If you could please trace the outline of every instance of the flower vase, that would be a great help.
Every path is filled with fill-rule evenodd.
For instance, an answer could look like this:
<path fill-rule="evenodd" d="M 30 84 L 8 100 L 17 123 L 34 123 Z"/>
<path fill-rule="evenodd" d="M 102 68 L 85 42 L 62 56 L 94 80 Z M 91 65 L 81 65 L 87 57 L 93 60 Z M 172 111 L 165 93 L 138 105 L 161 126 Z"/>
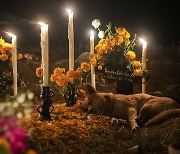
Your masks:
<path fill-rule="evenodd" d="M 76 91 L 75 84 L 73 83 L 68 82 L 67 87 L 65 88 L 67 88 L 65 93 L 64 94 L 64 98 L 66 102 L 66 106 L 69 107 L 74 106 L 72 105 L 76 104 L 78 93 Z"/>

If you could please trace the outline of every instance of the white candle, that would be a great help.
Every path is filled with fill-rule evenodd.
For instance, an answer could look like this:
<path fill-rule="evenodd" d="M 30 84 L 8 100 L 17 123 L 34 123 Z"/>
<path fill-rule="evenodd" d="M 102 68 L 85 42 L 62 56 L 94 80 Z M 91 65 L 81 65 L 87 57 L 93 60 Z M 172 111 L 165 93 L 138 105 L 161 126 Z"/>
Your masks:
<path fill-rule="evenodd" d="M 48 38 L 48 24 L 47 24 L 40 22 L 39 23 L 41 26 L 41 48 L 42 60 L 43 76 L 43 86 L 45 87 L 49 86 L 49 71 L 48 73 L 49 69 L 49 53 Z"/>
<path fill-rule="evenodd" d="M 13 74 L 13 82 L 14 96 L 18 95 L 17 94 L 17 40 L 16 36 L 12 34 L 7 32 L 7 34 L 11 36 L 12 38 L 12 60 Z"/>
<path fill-rule="evenodd" d="M 73 12 L 71 10 L 67 9 L 67 11 L 69 15 L 68 29 L 68 33 L 69 45 L 69 70 L 74 70 L 74 36 L 73 21 Z"/>
<path fill-rule="evenodd" d="M 96 89 L 95 78 L 95 69 L 93 65 L 91 63 L 91 84 L 94 88 L 95 89 Z M 93 54 L 94 54 L 94 33 L 91 29 L 90 36 L 90 53 Z"/>
<path fill-rule="evenodd" d="M 140 42 L 141 42 L 143 46 L 142 51 L 142 69 L 145 70 L 146 68 L 146 62 L 147 48 L 147 42 L 145 40 L 141 39 L 140 38 Z M 145 80 L 146 79 L 142 78 L 142 93 L 146 93 L 146 85 Z"/>

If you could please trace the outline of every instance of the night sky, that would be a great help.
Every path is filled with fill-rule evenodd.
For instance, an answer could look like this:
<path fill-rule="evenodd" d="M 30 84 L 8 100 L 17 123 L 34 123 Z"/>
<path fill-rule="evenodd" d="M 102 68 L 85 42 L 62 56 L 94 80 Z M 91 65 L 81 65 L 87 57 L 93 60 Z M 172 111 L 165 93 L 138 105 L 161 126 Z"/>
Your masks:
<path fill-rule="evenodd" d="M 72 1 L 64 0 L 3 0 L 0 5 L 0 34 L 3 38 L 8 39 L 4 31 L 9 31 L 17 35 L 19 44 L 22 46 L 38 46 L 40 38 L 40 30 L 39 25 L 35 24 L 39 21 L 43 21 L 49 24 L 49 34 L 50 46 L 56 47 L 63 46 L 68 46 L 67 31 L 68 15 L 65 8 L 71 8 L 74 13 L 74 20 L 75 42 L 76 46 L 88 44 L 89 38 L 89 30 L 94 28 L 91 25 L 92 20 L 97 18 L 101 20 L 102 25 L 100 28 L 104 29 L 106 24 L 112 22 L 113 26 L 117 26 L 124 27 L 132 34 L 138 34 L 139 37 L 144 37 L 150 44 L 155 45 L 169 45 L 180 38 L 180 13 L 177 2 L 173 2 L 172 0 L 168 2 L 160 0 L 135 0 L 122 0 L 76 0 Z M 97 36 L 95 40 L 98 40 Z"/>

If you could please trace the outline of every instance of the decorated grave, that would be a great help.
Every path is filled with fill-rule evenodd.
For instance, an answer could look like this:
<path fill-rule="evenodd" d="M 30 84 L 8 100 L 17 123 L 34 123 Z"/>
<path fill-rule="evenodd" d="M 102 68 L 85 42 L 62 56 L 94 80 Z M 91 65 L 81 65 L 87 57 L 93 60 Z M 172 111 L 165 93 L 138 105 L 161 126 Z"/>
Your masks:
<path fill-rule="evenodd" d="M 12 38 L 12 44 L 6 43 L 1 37 L 0 42 L 0 92 L 4 94 L 0 103 L 1 108 L 0 113 L 0 153 L 6 154 L 11 153 L 15 154 L 26 153 L 118 153 L 166 153 L 171 144 L 179 141 L 180 126 L 179 125 L 179 118 L 169 120 L 158 126 L 139 128 L 138 130 L 132 131 L 126 120 L 111 119 L 107 116 L 89 114 L 82 109 L 81 103 L 86 94 L 86 85 L 89 81 L 96 90 L 96 83 L 105 84 L 107 83 L 116 85 L 116 93 L 125 94 L 133 94 L 133 84 L 136 82 L 142 84 L 142 92 L 146 93 L 146 84 L 150 76 L 149 72 L 146 67 L 146 50 L 147 44 L 144 40 L 140 39 L 143 44 L 142 55 L 142 59 L 136 59 L 136 53 L 134 50 L 136 43 L 139 39 L 136 35 L 132 36 L 124 27 L 113 27 L 111 23 L 107 24 L 107 29 L 103 31 L 99 27 L 101 23 L 98 19 L 93 20 L 92 24 L 94 28 L 98 30 L 98 35 L 100 39 L 97 45 L 94 45 L 94 34 L 91 30 L 90 39 L 90 51 L 89 62 L 82 62 L 76 70 L 74 67 L 74 42 L 73 15 L 72 11 L 68 9 L 69 17 L 68 29 L 69 49 L 69 70 L 59 67 L 55 68 L 49 78 L 49 62 L 48 39 L 48 25 L 39 21 L 41 28 L 41 43 L 42 59 L 41 66 L 37 68 L 35 73 L 40 80 L 40 85 L 41 91 L 39 99 L 35 101 L 33 93 L 18 83 L 17 59 L 22 59 L 22 54 L 17 54 L 16 36 L 10 33 L 8 33 Z M 64 102 L 53 102 L 52 99 L 54 92 L 49 85 L 56 84 L 59 88 L 60 94 L 64 97 Z M 13 87 L 9 92 L 8 87 Z"/>

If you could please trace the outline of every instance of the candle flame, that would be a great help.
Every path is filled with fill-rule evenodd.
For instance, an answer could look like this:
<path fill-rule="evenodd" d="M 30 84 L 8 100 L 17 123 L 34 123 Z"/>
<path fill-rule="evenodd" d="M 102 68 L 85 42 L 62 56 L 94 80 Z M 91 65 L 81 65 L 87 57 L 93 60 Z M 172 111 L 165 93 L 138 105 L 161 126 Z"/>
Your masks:
<path fill-rule="evenodd" d="M 41 27 L 42 32 L 43 31 L 46 31 L 48 28 L 48 24 L 46 24 L 42 22 L 38 22 L 38 23 Z"/>
<path fill-rule="evenodd" d="M 48 25 L 42 22 L 38 22 L 39 25 L 43 27 L 47 26 Z"/>
<path fill-rule="evenodd" d="M 147 43 L 144 39 L 140 38 L 139 37 L 140 42 L 144 45 L 145 45 L 146 47 Z"/>
<path fill-rule="evenodd" d="M 65 10 L 69 13 L 67 14 L 72 14 L 73 13 L 72 10 L 68 9 Z"/>
<path fill-rule="evenodd" d="M 16 35 L 12 34 L 13 33 L 6 32 L 8 35 L 14 38 L 16 38 Z"/>
<path fill-rule="evenodd" d="M 91 30 L 90 33 L 91 37 L 92 36 L 94 35 L 94 31 Z"/>

